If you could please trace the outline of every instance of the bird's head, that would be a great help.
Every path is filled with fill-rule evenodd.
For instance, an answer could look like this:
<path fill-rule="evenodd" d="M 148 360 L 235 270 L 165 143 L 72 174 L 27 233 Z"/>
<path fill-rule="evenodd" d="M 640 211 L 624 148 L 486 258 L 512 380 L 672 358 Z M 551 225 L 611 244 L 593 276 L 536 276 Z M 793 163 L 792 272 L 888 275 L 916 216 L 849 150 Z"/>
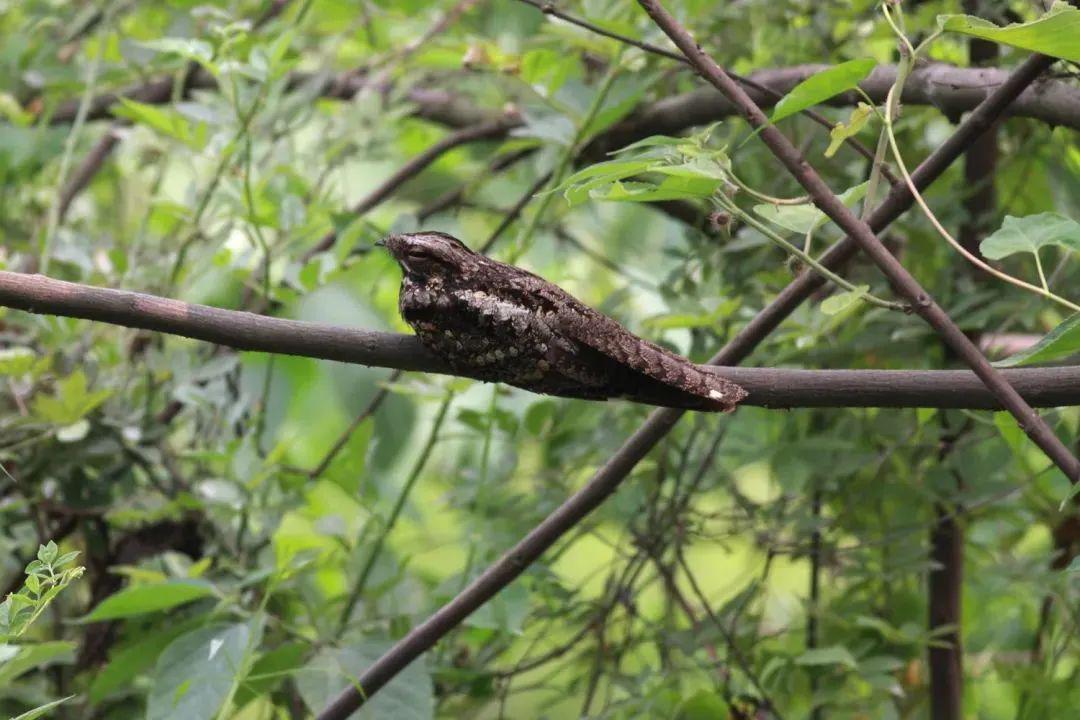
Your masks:
<path fill-rule="evenodd" d="M 390 235 L 376 244 L 386 248 L 402 268 L 405 274 L 416 280 L 425 280 L 433 278 L 449 278 L 468 274 L 476 268 L 478 255 L 453 236 L 440 232 L 424 231 L 416 233 Z"/>

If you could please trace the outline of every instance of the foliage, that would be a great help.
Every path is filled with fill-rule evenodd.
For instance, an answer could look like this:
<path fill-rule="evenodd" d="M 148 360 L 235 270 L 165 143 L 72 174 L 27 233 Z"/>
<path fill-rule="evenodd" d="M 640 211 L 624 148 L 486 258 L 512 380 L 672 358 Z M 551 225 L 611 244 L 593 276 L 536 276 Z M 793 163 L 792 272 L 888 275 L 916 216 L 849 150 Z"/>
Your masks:
<path fill-rule="evenodd" d="M 427 228 L 451 232 L 477 249 L 509 218 L 489 254 L 536 271 L 648 337 L 701 362 L 729 341 L 800 272 L 809 272 L 838 233 L 739 118 L 720 111 L 695 74 L 675 62 L 553 18 L 524 2 L 52 2 L 0 3 L 0 225 L 2 269 L 303 320 L 405 332 L 397 310 L 398 270 L 372 243 L 387 233 Z M 257 719 L 313 716 L 396 642 L 454 596 L 587 481 L 647 418 L 651 407 L 558 399 L 465 380 L 226 349 L 113 325 L 2 310 L 0 342 L 5 583 L 14 590 L 0 608 L 0 716 Z M 929 698 L 928 650 L 947 641 L 949 627 L 927 625 L 931 530 L 955 515 L 963 536 L 965 713 L 982 718 L 1066 717 L 1080 702 L 1075 513 L 1068 483 L 1005 414 L 920 408 L 744 409 L 729 416 L 687 415 L 632 471 L 613 496 L 505 589 L 374 695 L 361 717 L 749 718 L 769 702 L 786 717 L 926 717 Z M 897 38 L 875 3 L 667 1 L 716 60 L 740 74 L 809 65 L 770 114 L 850 207 L 863 215 L 886 195 L 888 180 L 844 141 L 857 139 L 887 163 L 883 104 L 854 90 L 877 67 L 898 62 Z M 924 196 L 944 228 L 970 227 L 1001 271 L 1077 300 L 1080 153 L 1075 130 L 1018 114 L 997 126 L 993 175 L 971 185 L 959 161 Z M 813 368 L 934 369 L 956 365 L 918 315 L 902 312 L 876 267 L 857 259 L 757 347 L 752 365 Z M 1025 335 L 1030 346 L 1001 365 L 1069 361 L 1080 348 L 1080 316 L 971 268 L 916 209 L 881 236 L 964 330 L 987 341 Z M 986 19 L 958 15 L 960 2 L 908 4 L 901 33 L 929 40 L 919 59 L 966 67 L 972 36 L 1004 43 L 998 65 L 1011 69 L 1032 49 L 1071 58 L 1077 12 L 1059 3 L 1043 18 L 1027 3 Z M 955 119 L 914 98 L 888 129 L 911 167 L 950 135 Z M 594 0 L 552 6 L 615 33 L 671 47 L 636 3 Z M 497 120 L 510 130 L 442 152 L 425 170 L 384 190 L 397 171 L 458 130 Z M 1041 413 L 1073 448 L 1080 432 L 1077 407 Z M 1072 65 L 1059 64 L 1053 86 L 1080 95 Z M 103 162 L 72 197 L 87 158 L 107 145 Z M 167 92 L 107 96 L 158 80 Z M 804 116 L 807 108 L 826 116 L 831 130 Z"/>

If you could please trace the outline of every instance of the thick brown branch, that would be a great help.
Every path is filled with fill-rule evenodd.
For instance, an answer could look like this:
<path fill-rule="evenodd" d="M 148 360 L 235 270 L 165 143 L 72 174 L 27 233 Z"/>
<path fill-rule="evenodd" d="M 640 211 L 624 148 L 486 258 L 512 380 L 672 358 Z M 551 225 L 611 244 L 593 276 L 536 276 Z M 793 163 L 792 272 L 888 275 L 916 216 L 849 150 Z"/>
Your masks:
<path fill-rule="evenodd" d="M 42 276 L 0 271 L 0 305 L 32 312 L 100 321 L 131 328 L 151 330 L 211 342 L 237 349 L 277 353 L 404 370 L 446 374 L 456 374 L 445 362 L 428 352 L 414 336 L 366 330 L 327 324 L 283 319 L 189 303 L 156 296 L 71 283 Z M 1000 405 L 973 373 L 967 371 L 865 370 L 815 370 L 724 367 L 722 375 L 745 387 L 751 395 L 743 404 L 773 408 L 812 407 L 919 407 L 997 409 Z M 1009 370 L 1006 375 L 1031 402 L 1043 406 L 1080 405 L 1080 367 Z"/>
<path fill-rule="evenodd" d="M 1008 68 L 963 68 L 941 63 L 917 66 L 905 84 L 902 101 L 907 106 L 933 106 L 952 118 L 974 109 L 1011 76 Z M 671 134 L 738 114 L 734 106 L 713 88 L 707 87 L 656 101 L 604 135 L 604 148 L 613 149 L 650 134 Z M 1080 129 L 1080 88 L 1065 81 L 1045 80 L 1024 91 L 1010 107 L 1007 115 L 1041 120 L 1050 125 Z M 442 89 L 417 87 L 407 92 L 406 97 L 416 108 L 416 116 L 453 127 L 464 127 L 496 118 L 499 113 L 479 107 L 469 100 Z M 383 93 L 390 88 L 386 81 L 374 81 L 364 72 L 353 70 L 336 75 L 319 76 L 300 72 L 290 78 L 290 87 L 298 88 L 315 82 L 318 95 L 336 99 L 350 99 L 366 87 Z M 761 106 L 766 108 L 804 79 L 829 67 L 815 63 L 755 71 L 745 79 L 770 89 L 773 93 L 748 88 L 749 95 Z M 174 79 L 167 76 L 93 98 L 88 109 L 87 120 L 111 118 L 111 108 L 121 96 L 149 104 L 164 104 L 171 100 Z M 896 65 L 880 65 L 859 87 L 880 104 L 896 78 Z M 78 111 L 78 100 L 63 101 L 49 119 L 52 124 L 70 123 Z M 188 89 L 216 89 L 216 82 L 210 74 L 201 70 L 191 76 Z M 854 93 L 845 93 L 827 101 L 832 106 L 852 106 L 863 98 Z"/>
<path fill-rule="evenodd" d="M 737 114 L 735 106 L 711 86 L 698 89 L 656 101 L 606 132 L 589 150 L 596 156 L 652 134 L 676 134 L 689 127 L 708 124 Z M 936 63 L 916 67 L 903 88 L 902 103 L 907 106 L 933 106 L 950 118 L 957 118 L 976 107 L 1010 77 L 1010 70 L 997 68 L 962 68 Z M 1065 82 L 1048 80 L 1040 82 L 1021 93 L 1005 114 L 1042 120 L 1052 126 L 1062 126 L 1080 130 L 1080 89 Z M 749 79 L 782 95 L 810 76 L 830 66 L 809 64 L 758 71 L 750 74 Z M 859 87 L 878 103 L 882 103 L 896 78 L 896 65 L 879 65 Z M 775 102 L 775 96 L 748 88 L 746 93 L 761 107 L 771 107 Z M 863 99 L 855 93 L 846 93 L 830 99 L 827 103 L 834 106 L 851 106 Z"/>

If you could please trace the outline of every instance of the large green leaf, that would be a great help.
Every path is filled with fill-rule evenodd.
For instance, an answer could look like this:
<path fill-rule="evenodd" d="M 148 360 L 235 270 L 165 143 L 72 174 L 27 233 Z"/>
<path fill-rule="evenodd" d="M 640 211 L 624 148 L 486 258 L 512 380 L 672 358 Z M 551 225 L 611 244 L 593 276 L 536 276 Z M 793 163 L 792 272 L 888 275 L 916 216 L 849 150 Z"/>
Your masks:
<path fill-rule="evenodd" d="M 1046 212 L 1022 217 L 1007 216 L 1000 228 L 980 243 L 980 251 L 987 258 L 996 260 L 1021 252 L 1037 253 L 1039 249 L 1051 245 L 1057 245 L 1080 253 L 1080 223 L 1066 216 L 1057 213 Z"/>
<path fill-rule="evenodd" d="M 1000 27 L 984 19 L 968 15 L 943 15 L 938 18 L 939 26 L 944 30 L 955 32 L 1080 63 L 1080 9 L 1058 0 L 1045 15 L 1031 22 L 1012 24 Z"/>
<path fill-rule="evenodd" d="M 147 632 L 139 633 L 137 637 L 129 639 L 126 645 L 115 647 L 111 650 L 107 665 L 95 671 L 88 693 L 91 703 L 99 703 L 115 691 L 130 684 L 133 679 L 152 670 L 158 658 L 167 646 L 179 636 L 206 624 L 205 616 L 195 616 L 183 622 L 173 623 L 161 623 L 159 627 Z"/>
<path fill-rule="evenodd" d="M 24 673 L 34 668 L 53 662 L 71 662 L 76 643 L 59 641 L 46 642 L 17 645 L 0 645 L 0 688 L 8 687 L 12 681 Z"/>
<path fill-rule="evenodd" d="M 858 86 L 860 82 L 868 76 L 876 64 L 875 60 L 867 58 L 853 60 L 836 65 L 813 75 L 792 88 L 775 106 L 771 119 L 774 123 Z"/>
<path fill-rule="evenodd" d="M 96 606 L 93 611 L 83 618 L 83 622 L 94 622 L 134 616 L 167 609 L 215 594 L 212 586 L 205 582 L 186 580 L 178 580 L 161 583 L 131 586 L 109 596 Z"/>
<path fill-rule="evenodd" d="M 322 651 L 295 676 L 297 687 L 306 705 L 314 712 L 321 710 L 330 700 L 356 680 L 357 675 L 370 665 L 388 648 L 382 642 L 363 642 L 343 648 L 328 648 Z M 392 718 L 396 720 L 431 720 L 434 716 L 434 690 L 432 681 L 424 659 L 420 658 L 409 665 L 366 703 L 356 717 L 369 720 Z"/>
<path fill-rule="evenodd" d="M 162 653 L 154 670 L 153 685 L 147 701 L 146 720 L 170 720 L 174 718 L 213 718 L 231 691 L 236 677 L 244 669 L 244 658 L 251 639 L 251 629 L 246 622 L 228 625 L 220 624 L 197 629 L 176 639 Z"/>
<path fill-rule="evenodd" d="M 1068 318 L 1052 330 L 1033 346 L 993 364 L 998 367 L 1012 367 L 1053 361 L 1080 353 L 1080 312 Z"/>

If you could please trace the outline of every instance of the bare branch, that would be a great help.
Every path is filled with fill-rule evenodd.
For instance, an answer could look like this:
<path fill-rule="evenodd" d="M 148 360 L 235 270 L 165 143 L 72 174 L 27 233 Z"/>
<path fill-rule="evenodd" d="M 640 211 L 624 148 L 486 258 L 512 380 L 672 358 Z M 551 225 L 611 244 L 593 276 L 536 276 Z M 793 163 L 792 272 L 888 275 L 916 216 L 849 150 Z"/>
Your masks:
<path fill-rule="evenodd" d="M 240 350 L 261 351 L 403 370 L 453 375 L 455 371 L 427 350 L 414 336 L 263 316 L 247 312 L 222 309 L 144 294 L 72 283 L 43 276 L 0 271 L 0 305 L 31 312 L 94 320 L 125 327 L 155 331 L 211 342 Z M 746 388 L 751 396 L 742 404 L 772 408 L 811 407 L 920 407 L 996 409 L 1000 404 L 969 371 L 847 370 L 813 370 L 725 367 L 722 375 Z M 1031 402 L 1044 406 L 1080 405 L 1080 367 L 1010 370 L 1005 374 Z"/>
<path fill-rule="evenodd" d="M 952 119 L 974 109 L 1010 77 L 1009 68 L 963 68 L 941 63 L 918 65 L 907 79 L 901 101 L 908 106 L 933 106 Z M 734 106 L 713 88 L 707 87 L 662 99 L 644 107 L 604 135 L 604 147 L 612 150 L 649 134 L 669 134 L 738 114 Z M 1051 125 L 1080 130 L 1080 88 L 1061 80 L 1044 80 L 1021 94 L 1008 110 L 1008 116 L 1036 119 Z M 498 117 L 497 111 L 478 107 L 475 103 L 448 90 L 430 87 L 416 87 L 406 92 L 406 99 L 415 106 L 416 116 L 452 127 L 464 127 Z M 816 64 L 801 65 L 759 70 L 746 76 L 750 96 L 762 107 L 769 107 L 801 81 L 829 66 Z M 321 77 L 312 73 L 294 73 L 289 82 L 291 89 L 316 83 L 318 95 L 333 99 L 349 100 L 364 88 L 384 92 L 391 87 L 386 79 L 375 80 L 361 68 Z M 171 101 L 174 77 L 159 78 L 95 97 L 88 108 L 87 121 L 111 118 L 111 107 L 122 97 L 149 104 L 163 104 Z M 882 102 L 896 78 L 896 65 L 879 65 L 859 87 L 877 102 Z M 78 100 L 63 101 L 49 119 L 50 124 L 64 124 L 72 122 L 78 109 Z M 216 80 L 202 69 L 190 77 L 187 89 L 217 89 Z M 853 106 L 863 98 L 855 93 L 845 93 L 832 98 L 826 103 L 835 106 Z M 770 89 L 765 91 L 753 89 L 755 85 Z"/>

